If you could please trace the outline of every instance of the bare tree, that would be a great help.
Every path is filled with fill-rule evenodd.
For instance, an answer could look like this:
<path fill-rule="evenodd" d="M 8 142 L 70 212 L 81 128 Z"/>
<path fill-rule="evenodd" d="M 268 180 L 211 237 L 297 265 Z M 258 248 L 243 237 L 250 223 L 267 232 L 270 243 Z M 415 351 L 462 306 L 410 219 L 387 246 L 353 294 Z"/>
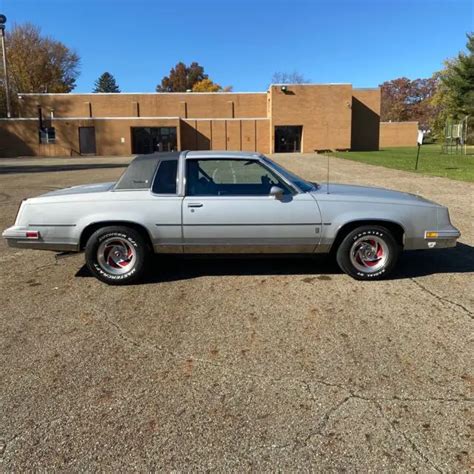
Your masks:
<path fill-rule="evenodd" d="M 312 81 L 304 77 L 303 75 L 296 71 L 291 72 L 293 73 L 281 72 L 275 72 L 272 77 L 272 84 L 298 84 L 309 83 Z"/>

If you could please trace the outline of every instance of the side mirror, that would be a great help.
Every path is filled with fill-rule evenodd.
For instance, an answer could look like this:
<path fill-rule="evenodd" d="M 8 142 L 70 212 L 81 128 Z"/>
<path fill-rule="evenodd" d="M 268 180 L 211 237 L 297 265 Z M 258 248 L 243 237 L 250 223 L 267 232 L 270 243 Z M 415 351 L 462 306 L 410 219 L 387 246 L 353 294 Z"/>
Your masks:
<path fill-rule="evenodd" d="M 278 199 L 282 197 L 284 193 L 284 190 L 281 188 L 277 186 L 272 186 L 269 193 L 271 197 L 272 196 L 273 196 Z"/>

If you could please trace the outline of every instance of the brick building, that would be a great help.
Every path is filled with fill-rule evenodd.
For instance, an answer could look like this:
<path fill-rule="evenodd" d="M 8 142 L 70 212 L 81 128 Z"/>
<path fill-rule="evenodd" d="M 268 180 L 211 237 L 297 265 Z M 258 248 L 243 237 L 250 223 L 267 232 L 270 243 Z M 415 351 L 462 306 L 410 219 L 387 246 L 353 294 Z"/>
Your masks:
<path fill-rule="evenodd" d="M 19 94 L 18 118 L 0 119 L 0 156 L 37 155 L 51 156 L 104 155 L 126 155 L 176 149 L 203 150 L 207 149 L 260 151 L 264 153 L 283 152 L 309 152 L 333 149 L 378 150 L 380 139 L 380 89 L 355 89 L 349 84 L 309 85 L 272 85 L 266 93 L 152 93 L 86 94 Z M 392 138 L 398 136 L 391 131 Z"/>

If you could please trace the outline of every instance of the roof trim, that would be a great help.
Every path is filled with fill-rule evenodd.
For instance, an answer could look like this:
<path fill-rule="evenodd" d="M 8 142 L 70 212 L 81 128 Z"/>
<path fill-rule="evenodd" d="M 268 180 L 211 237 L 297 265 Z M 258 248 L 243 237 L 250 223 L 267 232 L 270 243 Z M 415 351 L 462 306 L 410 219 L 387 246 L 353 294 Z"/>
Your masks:
<path fill-rule="evenodd" d="M 214 95 L 218 94 L 223 95 L 230 95 L 253 94 L 266 94 L 266 91 L 250 91 L 238 92 L 219 91 L 215 92 L 127 92 L 113 93 L 107 92 L 95 93 L 89 92 L 83 93 L 79 92 L 61 93 L 17 93 L 17 96 L 91 96 L 110 95 L 114 96 L 129 95 Z"/>
<path fill-rule="evenodd" d="M 79 120 L 174 120 L 193 121 L 191 120 L 200 121 L 214 121 L 225 120 L 229 121 L 246 120 L 269 120 L 269 117 L 237 117 L 232 118 L 221 117 L 217 118 L 213 117 L 207 118 L 193 118 L 187 117 L 187 118 L 176 116 L 154 116 L 136 117 L 132 116 L 122 117 L 53 117 L 54 118 L 48 120 L 56 121 Z M 0 121 L 38 121 L 38 117 L 14 117 L 10 118 L 2 117 Z"/>
<path fill-rule="evenodd" d="M 416 121 L 381 121 L 380 124 L 417 124 L 420 122 Z"/>

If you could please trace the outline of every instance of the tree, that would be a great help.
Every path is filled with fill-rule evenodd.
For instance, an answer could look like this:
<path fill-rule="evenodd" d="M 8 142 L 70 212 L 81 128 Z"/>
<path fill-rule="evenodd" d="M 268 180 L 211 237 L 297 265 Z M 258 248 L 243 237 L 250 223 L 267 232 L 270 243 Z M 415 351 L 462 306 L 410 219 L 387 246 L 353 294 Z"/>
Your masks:
<path fill-rule="evenodd" d="M 390 81 L 387 81 L 380 85 L 381 91 L 381 121 L 418 121 L 421 128 L 425 129 L 430 127 L 434 121 L 438 113 L 438 106 L 432 101 L 437 89 L 438 80 L 437 77 L 411 80 L 405 77 L 401 77 Z"/>
<path fill-rule="evenodd" d="M 209 79 L 204 79 L 198 82 L 193 85 L 192 91 L 195 92 L 232 92 L 232 86 L 227 86 L 223 88 L 223 87 Z"/>
<path fill-rule="evenodd" d="M 195 84 L 209 78 L 208 75 L 204 73 L 204 68 L 196 62 L 192 62 L 190 66 L 186 66 L 183 62 L 178 62 L 175 67 L 170 70 L 169 76 L 163 77 L 161 84 L 157 85 L 156 90 L 158 92 L 185 92 L 188 90 L 192 90 Z"/>
<path fill-rule="evenodd" d="M 95 81 L 94 86 L 95 86 L 93 92 L 96 93 L 120 93 L 119 87 L 113 75 L 108 72 L 105 72 Z"/>
<path fill-rule="evenodd" d="M 468 40 L 466 45 L 468 52 L 460 52 L 456 58 L 446 61 L 444 70 L 439 73 L 440 81 L 440 89 L 438 99 L 448 107 L 447 112 L 456 118 L 460 118 L 466 115 L 474 115 L 474 32 L 467 35 Z"/>
<path fill-rule="evenodd" d="M 275 72 L 272 77 L 272 84 L 297 84 L 310 83 L 311 81 L 307 79 L 301 74 L 296 71 L 291 73 L 281 72 Z"/>
<path fill-rule="evenodd" d="M 13 109 L 17 106 L 17 93 L 61 93 L 73 91 L 79 72 L 80 59 L 78 55 L 61 42 L 46 36 L 42 36 L 39 28 L 31 23 L 26 23 L 22 25 L 15 25 L 11 32 L 7 32 L 6 43 L 6 50 L 11 97 Z M 5 98 L 3 84 L 5 78 L 2 78 L 0 86 L 0 115 L 5 115 Z"/>

